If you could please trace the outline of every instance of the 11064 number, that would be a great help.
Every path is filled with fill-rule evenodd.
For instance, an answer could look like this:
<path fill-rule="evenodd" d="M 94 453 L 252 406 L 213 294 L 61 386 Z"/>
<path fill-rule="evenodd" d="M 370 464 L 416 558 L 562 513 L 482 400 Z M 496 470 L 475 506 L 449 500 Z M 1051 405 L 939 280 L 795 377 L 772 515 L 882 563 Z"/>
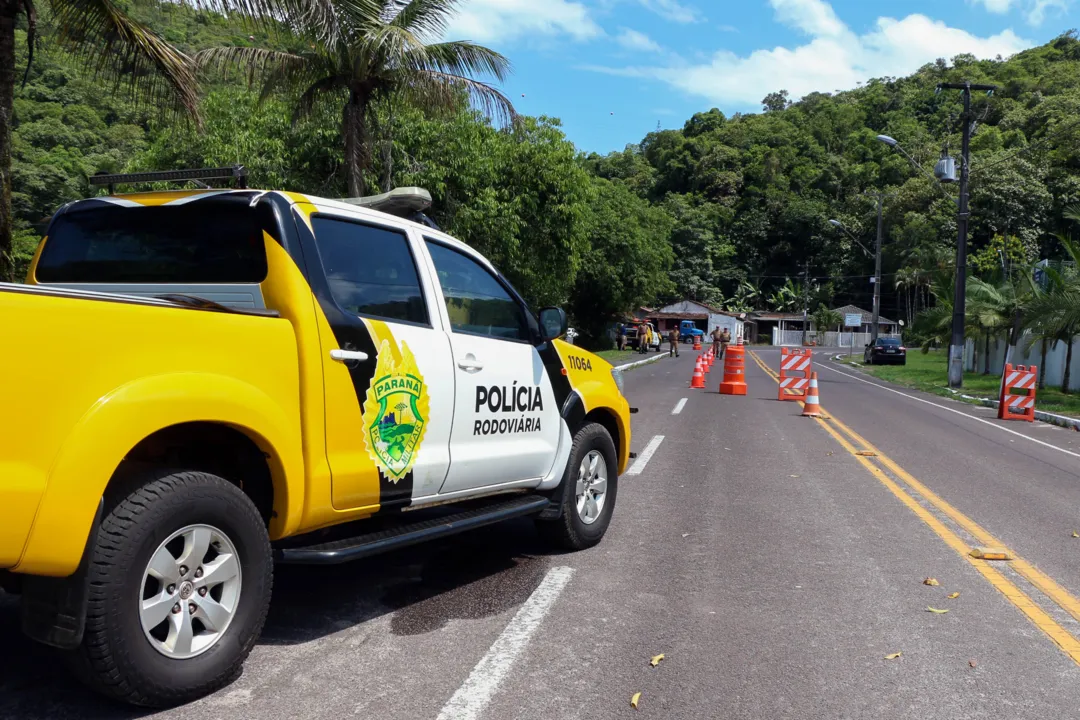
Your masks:
<path fill-rule="evenodd" d="M 590 359 L 573 356 L 568 356 L 568 360 L 571 367 L 580 370 L 586 370 L 591 371 L 592 369 Z"/>

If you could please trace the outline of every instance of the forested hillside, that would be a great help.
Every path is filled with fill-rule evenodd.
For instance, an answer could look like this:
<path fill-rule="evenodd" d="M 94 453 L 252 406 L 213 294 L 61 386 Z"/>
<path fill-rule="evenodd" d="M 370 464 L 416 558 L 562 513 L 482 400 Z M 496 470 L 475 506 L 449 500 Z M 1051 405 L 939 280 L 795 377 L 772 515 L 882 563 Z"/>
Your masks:
<path fill-rule="evenodd" d="M 381 113 L 371 143 L 370 187 L 420 184 L 433 192 L 437 222 L 492 258 L 534 304 L 565 303 L 586 336 L 597 336 L 608 321 L 637 306 L 686 296 L 735 309 L 801 309 L 803 272 L 811 277 L 811 303 L 869 305 L 873 261 L 827 220 L 838 217 L 868 247 L 874 242 L 875 202 L 866 191 L 886 190 L 883 315 L 905 318 L 927 304 L 932 272 L 952 263 L 956 229 L 954 204 L 899 153 L 874 139 L 880 132 L 896 138 L 924 167 L 931 168 L 945 146 L 959 156 L 959 95 L 935 90 L 937 82 L 962 80 L 999 85 L 994 96 L 976 98 L 979 120 L 972 146 L 972 265 L 988 272 L 1000 264 L 999 245 L 1017 263 L 1059 254 L 1053 233 L 1062 228 L 1062 210 L 1080 199 L 1080 42 L 1073 32 L 1008 60 L 979 61 L 964 55 L 925 66 L 908 78 L 882 78 L 838 95 L 815 93 L 792 105 L 780 88 L 763 99 L 763 113 L 727 117 L 716 109 L 694 115 L 681 130 L 654 131 L 620 153 L 583 155 L 565 138 L 556 119 L 524 117 L 508 128 L 496 127 L 463 104 L 457 112 L 427 116 L 400 103 Z M 25 85 L 17 89 L 13 151 L 17 272 L 23 272 L 50 214 L 62 203 L 90 194 L 86 177 L 95 172 L 241 163 L 250 169 L 253 185 L 338 197 L 345 194 L 339 108 L 330 103 L 300 121 L 292 118 L 293 97 L 272 96 L 262 102 L 244 78 L 215 73 L 204 78 L 202 126 L 129 101 L 123 87 L 102 86 L 72 59 L 52 51 L 46 31 Z M 269 38 L 215 15 L 168 4 L 131 11 L 187 53 L 218 45 L 267 46 Z M 25 35 L 19 34 L 19 66 L 25 67 Z"/>

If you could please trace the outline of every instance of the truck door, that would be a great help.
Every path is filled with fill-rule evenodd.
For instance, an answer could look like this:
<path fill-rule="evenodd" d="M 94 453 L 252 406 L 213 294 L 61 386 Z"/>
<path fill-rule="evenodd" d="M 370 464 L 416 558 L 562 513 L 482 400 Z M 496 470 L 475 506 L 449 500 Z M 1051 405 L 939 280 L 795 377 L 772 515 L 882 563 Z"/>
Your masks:
<path fill-rule="evenodd" d="M 449 340 L 442 326 L 438 297 L 423 280 L 416 261 L 418 247 L 403 228 L 380 224 L 335 209 L 321 208 L 309 217 L 318 259 L 314 264 L 323 271 L 310 272 L 311 284 L 330 328 L 320 328 L 326 392 L 326 434 L 335 509 L 408 504 L 414 498 L 436 494 L 444 482 L 449 464 L 449 445 L 454 397 L 454 379 Z"/>
<path fill-rule="evenodd" d="M 446 493 L 512 482 L 541 479 L 552 469 L 560 438 L 560 414 L 546 370 L 533 342 L 534 336 L 526 308 L 492 271 L 471 255 L 448 244 L 429 239 L 426 243 L 441 290 L 449 326 L 457 388 L 451 444 L 451 466 L 441 492 Z"/>

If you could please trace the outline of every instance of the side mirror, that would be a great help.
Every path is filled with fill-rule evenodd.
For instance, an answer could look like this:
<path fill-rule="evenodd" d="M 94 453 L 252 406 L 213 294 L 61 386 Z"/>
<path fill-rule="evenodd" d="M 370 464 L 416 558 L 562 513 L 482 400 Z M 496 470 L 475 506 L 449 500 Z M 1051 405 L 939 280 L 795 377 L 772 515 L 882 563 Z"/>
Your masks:
<path fill-rule="evenodd" d="M 547 307 L 539 311 L 538 316 L 542 339 L 549 340 L 563 336 L 567 332 L 568 322 L 567 315 L 563 309 L 555 307 Z"/>

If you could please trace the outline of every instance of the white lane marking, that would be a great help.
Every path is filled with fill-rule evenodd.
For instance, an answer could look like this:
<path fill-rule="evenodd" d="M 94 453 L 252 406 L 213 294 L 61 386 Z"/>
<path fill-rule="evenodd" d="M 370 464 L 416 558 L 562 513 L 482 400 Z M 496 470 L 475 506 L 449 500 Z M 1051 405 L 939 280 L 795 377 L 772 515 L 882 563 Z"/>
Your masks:
<path fill-rule="evenodd" d="M 842 375 L 890 392 L 957 414 L 1046 447 L 1080 459 L 1080 454 L 1037 439 L 1007 428 L 979 417 L 905 393 L 855 376 L 824 364 L 820 364 L 820 366 Z"/>
<path fill-rule="evenodd" d="M 479 717 L 488 704 L 502 681 L 571 578 L 574 569 L 560 566 L 551 569 L 456 692 L 442 709 L 436 720 L 474 720 Z"/>
<path fill-rule="evenodd" d="M 625 475 L 638 475 L 643 472 L 647 464 L 658 448 L 666 436 L 658 435 L 651 439 L 644 450 L 626 472 Z"/>
<path fill-rule="evenodd" d="M 671 415 L 677 415 L 681 413 L 687 402 L 688 398 L 681 398 L 677 403 L 672 411 Z"/>

